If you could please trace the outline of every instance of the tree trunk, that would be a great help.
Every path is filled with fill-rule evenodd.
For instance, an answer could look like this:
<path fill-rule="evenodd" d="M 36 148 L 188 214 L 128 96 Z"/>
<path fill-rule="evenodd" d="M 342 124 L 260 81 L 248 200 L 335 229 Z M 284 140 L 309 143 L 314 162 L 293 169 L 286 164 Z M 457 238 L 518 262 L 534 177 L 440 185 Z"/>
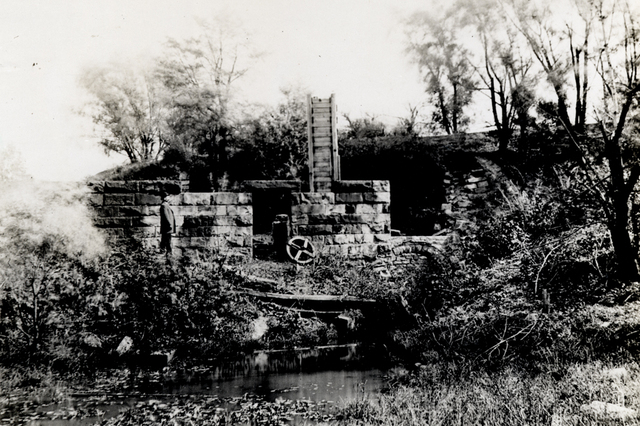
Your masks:
<path fill-rule="evenodd" d="M 631 106 L 632 98 L 637 92 L 633 91 L 628 94 L 626 100 L 621 109 L 619 121 L 613 136 L 608 136 L 603 130 L 603 136 L 605 140 L 605 154 L 608 162 L 610 173 L 611 209 L 612 214 L 609 218 L 608 223 L 614 249 L 618 264 L 618 273 L 621 279 L 632 281 L 638 279 L 637 250 L 633 245 L 628 231 L 629 219 L 629 198 L 637 179 L 636 171 L 629 176 L 629 182 L 625 181 L 625 172 L 621 149 L 622 131 L 626 116 Z"/>
<path fill-rule="evenodd" d="M 458 105 L 457 84 L 453 82 L 453 100 L 452 117 L 452 121 L 453 133 L 456 134 L 458 133 Z"/>
<path fill-rule="evenodd" d="M 617 217 L 613 223 L 609 223 L 609 229 L 611 234 L 612 242 L 618 265 L 617 271 L 620 278 L 626 281 L 634 281 L 638 279 L 638 266 L 636 260 L 636 253 L 633 247 L 629 233 L 627 229 L 627 219 L 625 213 L 625 217 Z"/>

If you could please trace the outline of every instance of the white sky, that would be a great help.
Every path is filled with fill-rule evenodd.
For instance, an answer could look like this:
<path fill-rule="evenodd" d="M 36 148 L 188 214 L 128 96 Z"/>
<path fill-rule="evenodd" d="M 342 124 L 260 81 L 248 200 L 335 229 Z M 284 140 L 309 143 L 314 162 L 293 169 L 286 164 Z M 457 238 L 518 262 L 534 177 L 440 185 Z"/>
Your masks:
<path fill-rule="evenodd" d="M 317 97 L 336 93 L 339 110 L 356 118 L 371 113 L 395 123 L 395 117 L 408 115 L 408 104 L 416 105 L 424 100 L 424 89 L 416 69 L 404 53 L 403 17 L 426 6 L 426 0 L 141 0 L 1 0 L 2 12 L 0 16 L 0 147 L 13 146 L 23 154 L 29 175 L 42 180 L 78 180 L 125 161 L 124 157 L 113 154 L 108 158 L 98 145 L 91 120 L 74 112 L 80 110 L 86 97 L 76 80 L 84 67 L 114 60 L 138 60 L 141 56 L 157 54 L 167 37 L 182 38 L 195 31 L 195 17 L 209 18 L 222 11 L 242 21 L 253 34 L 256 47 L 267 53 L 240 83 L 246 99 L 275 105 L 279 99 L 279 87 L 299 83 Z"/>

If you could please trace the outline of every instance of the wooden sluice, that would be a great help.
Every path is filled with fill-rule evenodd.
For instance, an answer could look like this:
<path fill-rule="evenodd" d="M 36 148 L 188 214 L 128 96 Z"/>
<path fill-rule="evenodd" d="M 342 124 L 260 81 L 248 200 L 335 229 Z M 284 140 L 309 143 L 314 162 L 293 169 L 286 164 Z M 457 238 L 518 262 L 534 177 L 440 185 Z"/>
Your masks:
<path fill-rule="evenodd" d="M 333 314 L 338 315 L 342 312 L 353 309 L 368 310 L 378 307 L 378 302 L 371 299 L 363 299 L 347 296 L 317 295 L 289 294 L 256 291 L 247 289 L 237 292 L 240 294 L 252 296 L 264 301 L 274 303 L 281 306 L 297 310 L 303 313 L 311 314 L 315 313 L 320 314 Z"/>

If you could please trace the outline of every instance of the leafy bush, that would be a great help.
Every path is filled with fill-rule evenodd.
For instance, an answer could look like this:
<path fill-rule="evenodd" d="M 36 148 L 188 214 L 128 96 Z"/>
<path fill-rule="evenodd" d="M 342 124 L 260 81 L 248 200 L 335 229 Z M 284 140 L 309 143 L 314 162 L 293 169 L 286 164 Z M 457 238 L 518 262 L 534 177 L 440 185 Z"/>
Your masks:
<path fill-rule="evenodd" d="M 530 365 L 551 358 L 582 361 L 590 356 L 604 356 L 619 338 L 620 355 L 629 354 L 636 345 L 631 326 L 628 332 L 601 333 L 601 339 L 594 339 L 588 331 L 594 327 L 591 322 L 579 318 L 589 318 L 587 307 L 595 302 L 621 300 L 611 291 L 613 263 L 611 244 L 605 227 L 592 216 L 588 198 L 577 203 L 576 190 L 570 181 L 557 179 L 553 181 L 538 173 L 523 189 L 512 185 L 479 216 L 477 222 L 457 231 L 443 253 L 432 253 L 424 264 L 407 275 L 404 295 L 419 323 L 412 329 L 395 331 L 395 340 L 415 360 L 438 359 L 475 361 L 497 365 L 515 361 Z"/>
<path fill-rule="evenodd" d="M 151 254 L 141 251 L 122 255 L 114 255 L 97 270 L 99 278 L 95 281 L 83 322 L 91 327 L 99 345 L 106 351 L 114 351 L 125 336 L 131 338 L 135 353 L 147 354 L 154 351 L 178 349 L 185 355 L 199 359 L 222 356 L 239 351 L 250 332 L 250 321 L 254 313 L 248 309 L 239 296 L 231 291 L 231 284 L 223 278 L 216 263 L 204 262 L 196 264 L 181 263 L 177 265 L 169 264 Z"/>
<path fill-rule="evenodd" d="M 60 344 L 68 333 L 69 326 L 76 321 L 71 312 L 67 310 L 68 304 L 84 281 L 84 271 L 104 253 L 105 248 L 102 237 L 92 226 L 88 211 L 82 203 L 83 191 L 78 185 L 53 185 L 25 183 L 17 183 L 0 192 L 0 248 L 0 339 L 2 343 L 0 353 L 3 358 L 25 362 L 50 362 L 54 359 L 67 356 L 65 346 Z"/>

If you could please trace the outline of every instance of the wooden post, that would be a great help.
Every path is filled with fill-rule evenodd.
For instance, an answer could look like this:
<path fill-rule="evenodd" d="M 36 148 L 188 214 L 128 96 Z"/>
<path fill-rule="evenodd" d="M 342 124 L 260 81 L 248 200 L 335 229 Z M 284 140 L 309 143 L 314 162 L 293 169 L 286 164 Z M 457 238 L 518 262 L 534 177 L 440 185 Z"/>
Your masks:
<path fill-rule="evenodd" d="M 332 138 L 332 177 L 334 181 L 341 179 L 340 174 L 340 163 L 338 151 L 337 123 L 337 107 L 335 94 L 331 94 L 331 116 Z"/>
<path fill-rule="evenodd" d="M 307 94 L 308 118 L 308 157 L 309 179 L 309 192 L 315 192 L 314 185 L 314 158 L 313 153 L 314 149 L 313 145 L 314 145 L 312 125 L 313 120 L 312 113 L 311 94 Z"/>

